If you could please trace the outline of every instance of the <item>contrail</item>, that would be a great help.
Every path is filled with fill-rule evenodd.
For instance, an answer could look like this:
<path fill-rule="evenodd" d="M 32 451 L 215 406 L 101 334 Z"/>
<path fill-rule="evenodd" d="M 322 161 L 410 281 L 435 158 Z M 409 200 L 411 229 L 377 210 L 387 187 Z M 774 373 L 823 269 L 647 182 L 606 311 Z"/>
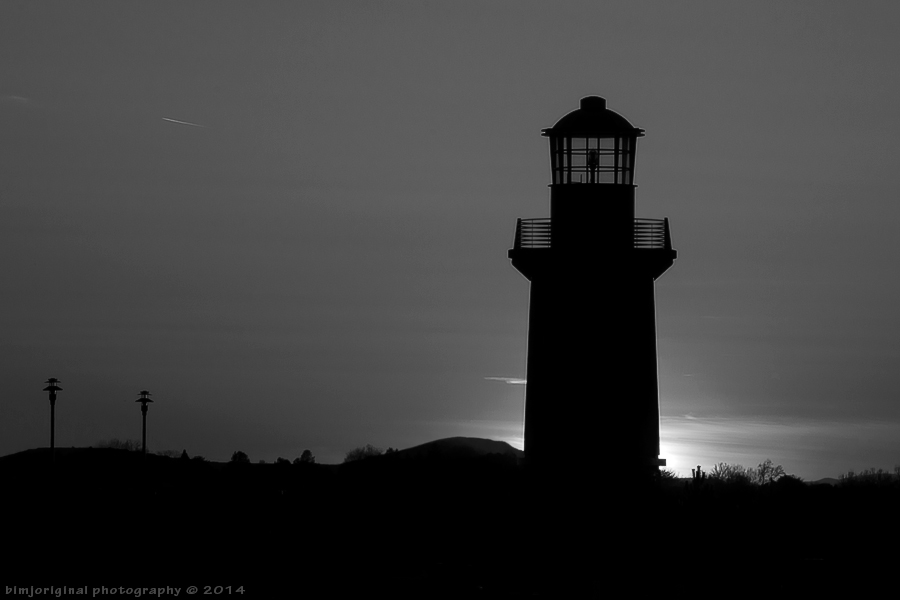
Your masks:
<path fill-rule="evenodd" d="M 162 117 L 162 120 L 178 124 L 182 124 L 197 127 L 205 127 L 204 125 L 188 122 L 173 119 Z"/>
<path fill-rule="evenodd" d="M 504 382 L 508 384 L 518 385 L 522 385 L 528 382 L 524 379 L 520 378 L 506 377 L 484 377 L 484 379 L 489 380 L 500 381 Z"/>

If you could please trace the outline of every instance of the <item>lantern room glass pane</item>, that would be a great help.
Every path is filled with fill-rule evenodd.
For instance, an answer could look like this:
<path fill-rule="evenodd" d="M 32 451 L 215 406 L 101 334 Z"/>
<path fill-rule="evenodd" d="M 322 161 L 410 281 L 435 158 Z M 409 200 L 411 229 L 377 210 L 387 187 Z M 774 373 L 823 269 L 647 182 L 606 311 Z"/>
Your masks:
<path fill-rule="evenodd" d="M 551 162 L 554 184 L 567 183 L 583 183 L 594 184 L 598 183 L 631 185 L 633 176 L 634 139 L 629 137 L 585 137 L 563 137 L 551 139 Z"/>

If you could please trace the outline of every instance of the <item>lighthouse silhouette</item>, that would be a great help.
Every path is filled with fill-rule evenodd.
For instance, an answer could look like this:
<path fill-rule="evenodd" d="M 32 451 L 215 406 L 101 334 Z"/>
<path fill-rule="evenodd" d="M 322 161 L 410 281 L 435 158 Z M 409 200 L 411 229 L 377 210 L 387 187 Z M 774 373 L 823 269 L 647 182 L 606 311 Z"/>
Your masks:
<path fill-rule="evenodd" d="M 637 480 L 657 476 L 665 461 L 659 458 L 659 408 L 655 292 L 654 281 L 673 265 L 677 253 L 672 248 L 668 219 L 635 219 L 635 178 L 636 140 L 645 133 L 608 107 L 603 97 L 583 97 L 579 106 L 541 134 L 550 140 L 550 218 L 518 219 L 513 247 L 508 254 L 513 266 L 530 281 L 525 418 L 525 468 L 536 474 L 578 474 L 583 477 L 619 475 L 621 480 Z"/>

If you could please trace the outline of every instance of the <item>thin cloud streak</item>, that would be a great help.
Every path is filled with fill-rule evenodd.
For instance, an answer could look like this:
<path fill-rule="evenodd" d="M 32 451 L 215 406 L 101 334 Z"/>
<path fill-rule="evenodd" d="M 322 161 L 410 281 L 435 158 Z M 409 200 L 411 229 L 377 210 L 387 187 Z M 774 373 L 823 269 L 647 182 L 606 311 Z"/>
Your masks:
<path fill-rule="evenodd" d="M 485 380 L 500 381 L 513 385 L 523 385 L 527 383 L 527 380 L 521 378 L 505 377 L 484 377 Z"/>
<path fill-rule="evenodd" d="M 187 125 L 197 127 L 205 128 L 206 126 L 194 123 L 177 120 L 168 118 L 162 117 L 162 120 L 173 123 Z"/>

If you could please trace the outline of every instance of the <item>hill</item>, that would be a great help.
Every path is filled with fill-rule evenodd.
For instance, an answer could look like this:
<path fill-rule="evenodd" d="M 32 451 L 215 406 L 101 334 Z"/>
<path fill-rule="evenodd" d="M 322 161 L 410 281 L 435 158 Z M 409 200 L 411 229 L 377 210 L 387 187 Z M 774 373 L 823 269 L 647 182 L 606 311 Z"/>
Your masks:
<path fill-rule="evenodd" d="M 465 437 L 453 437 L 436 440 L 398 451 L 384 456 L 393 460 L 426 460 L 472 458 L 490 455 L 514 457 L 520 462 L 524 457 L 524 452 L 505 442 L 481 438 Z M 63 464 L 75 464 L 120 465 L 141 460 L 142 456 L 140 452 L 111 448 L 67 447 L 56 449 L 57 461 Z M 17 469 L 30 467 L 41 468 L 50 463 L 50 448 L 35 448 L 0 457 L 0 470 Z M 146 459 L 156 464 L 169 464 L 173 459 L 148 453 Z M 223 462 L 207 461 L 210 466 L 219 468 L 229 463 Z M 251 463 L 255 466 L 259 463 Z"/>
<path fill-rule="evenodd" d="M 818 480 L 807 482 L 809 486 L 810 485 L 837 485 L 840 481 L 836 478 L 827 477 Z"/>
<path fill-rule="evenodd" d="M 493 454 L 514 457 L 518 460 L 524 459 L 524 452 L 515 448 L 506 442 L 480 438 L 462 437 L 452 437 L 437 440 L 395 452 L 385 457 L 395 460 L 418 460 L 474 458 Z"/>

